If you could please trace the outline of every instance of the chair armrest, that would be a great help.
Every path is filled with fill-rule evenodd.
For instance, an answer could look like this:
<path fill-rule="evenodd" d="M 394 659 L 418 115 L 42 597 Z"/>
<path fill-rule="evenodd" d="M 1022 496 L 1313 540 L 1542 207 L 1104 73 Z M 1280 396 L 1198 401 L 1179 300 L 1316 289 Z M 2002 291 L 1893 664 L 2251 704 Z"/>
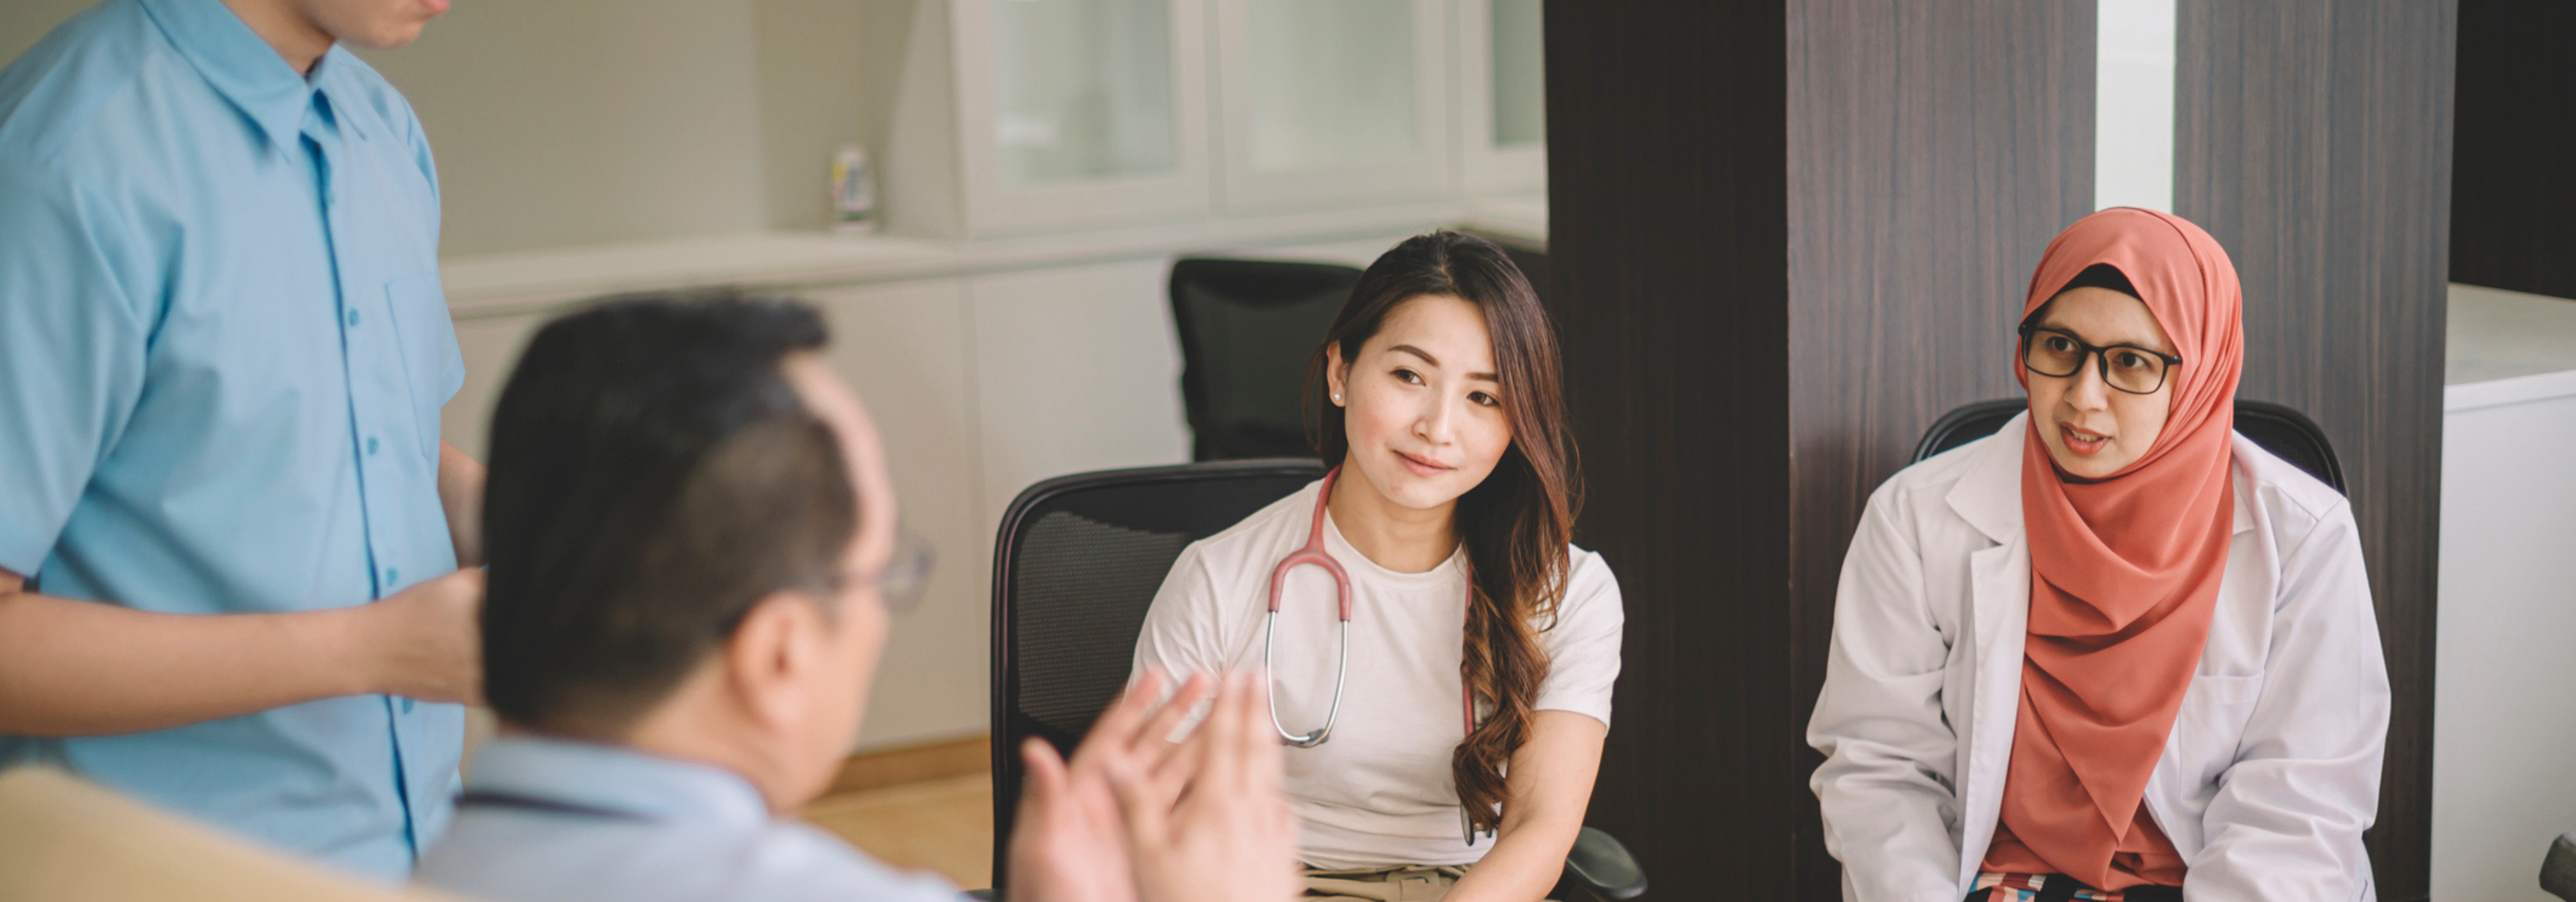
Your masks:
<path fill-rule="evenodd" d="M 1648 887 L 1647 877 L 1640 864 L 1623 844 L 1606 832 L 1587 826 L 1581 830 L 1567 858 L 1563 881 L 1602 899 L 1623 902 L 1640 897 Z"/>
<path fill-rule="evenodd" d="M 2543 889 L 2563 899 L 2576 902 L 2576 832 L 2570 832 L 2556 838 L 2544 861 L 2540 874 L 2539 883 Z"/>

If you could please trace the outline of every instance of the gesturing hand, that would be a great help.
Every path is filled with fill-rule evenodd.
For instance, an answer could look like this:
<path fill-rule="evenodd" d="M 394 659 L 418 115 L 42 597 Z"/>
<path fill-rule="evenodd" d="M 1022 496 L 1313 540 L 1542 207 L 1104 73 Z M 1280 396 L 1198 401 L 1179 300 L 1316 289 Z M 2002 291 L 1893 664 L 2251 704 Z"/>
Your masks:
<path fill-rule="evenodd" d="M 1155 761 L 1140 753 L 1106 760 L 1123 814 L 1141 902 L 1197 902 L 1203 900 L 1282 902 L 1302 893 L 1295 854 L 1295 824 L 1281 787 L 1282 757 L 1280 742 L 1270 731 L 1267 704 L 1255 674 L 1229 673 L 1208 716 L 1177 752 Z"/>
<path fill-rule="evenodd" d="M 1127 834 L 1109 776 L 1113 761 L 1150 770 L 1165 766 L 1179 747 L 1167 740 L 1191 710 L 1205 701 L 1217 682 L 1203 673 L 1187 680 L 1166 704 L 1160 701 L 1164 680 L 1158 672 L 1148 672 L 1098 718 L 1068 766 L 1044 740 L 1031 739 L 1020 748 L 1027 775 L 1008 854 L 1011 898 L 1017 902 L 1131 902 L 1137 898 Z"/>

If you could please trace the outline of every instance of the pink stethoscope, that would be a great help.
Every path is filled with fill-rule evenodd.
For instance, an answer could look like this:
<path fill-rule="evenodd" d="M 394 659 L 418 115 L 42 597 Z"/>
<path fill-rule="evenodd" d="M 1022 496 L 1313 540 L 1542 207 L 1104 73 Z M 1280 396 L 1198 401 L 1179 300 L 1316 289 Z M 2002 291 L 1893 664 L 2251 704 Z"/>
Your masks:
<path fill-rule="evenodd" d="M 1324 476 L 1314 509 L 1307 544 L 1280 560 L 1269 579 L 1267 621 L 1264 648 L 1264 671 L 1269 671 L 1275 643 L 1276 626 L 1288 573 L 1299 565 L 1314 565 L 1326 571 L 1335 582 L 1339 613 L 1340 648 L 1333 702 L 1322 727 L 1304 734 L 1290 733 L 1278 719 L 1275 701 L 1275 683 L 1265 680 L 1265 693 L 1270 702 L 1274 728 L 1287 745 L 1308 749 L 1327 742 L 1341 706 L 1347 676 L 1350 624 L 1352 617 L 1352 591 L 1347 571 L 1326 551 L 1323 537 L 1327 508 L 1340 468 L 1336 466 Z M 1462 717 L 1465 733 L 1472 733 L 1475 725 L 1472 689 L 1465 684 L 1462 661 Z M 1460 815 L 1467 844 L 1473 847 L 1480 833 L 1491 837 L 1493 830 L 1476 831 L 1463 806 Z"/>

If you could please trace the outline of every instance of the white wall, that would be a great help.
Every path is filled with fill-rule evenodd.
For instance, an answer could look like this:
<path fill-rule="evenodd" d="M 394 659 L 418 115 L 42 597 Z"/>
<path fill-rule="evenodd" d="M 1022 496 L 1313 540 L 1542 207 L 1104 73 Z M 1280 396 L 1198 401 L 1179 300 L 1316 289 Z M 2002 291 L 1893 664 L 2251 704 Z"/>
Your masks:
<path fill-rule="evenodd" d="M 462 0 L 409 48 L 361 53 L 410 99 L 427 129 L 441 172 L 445 219 L 442 256 L 823 226 L 829 218 L 825 190 L 830 153 L 853 140 L 879 152 L 913 0 Z M 0 3 L 0 60 L 9 60 L 93 0 L 6 0 Z"/>
<path fill-rule="evenodd" d="M 363 54 L 409 98 L 425 126 L 439 164 L 445 217 L 444 255 L 760 229 L 765 224 L 753 16 L 746 0 L 467 0 L 431 25 L 412 47 Z"/>

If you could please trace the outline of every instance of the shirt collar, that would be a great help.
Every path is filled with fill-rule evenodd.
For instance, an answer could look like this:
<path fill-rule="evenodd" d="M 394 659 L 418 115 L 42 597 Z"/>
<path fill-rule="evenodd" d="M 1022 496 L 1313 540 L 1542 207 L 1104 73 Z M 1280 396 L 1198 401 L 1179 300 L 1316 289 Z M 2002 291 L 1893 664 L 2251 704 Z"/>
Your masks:
<path fill-rule="evenodd" d="M 2004 424 L 1993 437 L 1974 450 L 1963 473 L 1946 497 L 1948 504 L 1966 521 L 1997 544 L 2009 544 L 2024 531 L 2020 484 L 2023 449 L 2029 414 L 2025 411 Z"/>
<path fill-rule="evenodd" d="M 245 116 L 256 123 L 274 147 L 294 148 L 312 102 L 312 95 L 331 82 L 336 73 L 351 66 L 354 59 L 336 44 L 318 60 L 310 78 L 297 74 L 281 55 L 219 0 L 139 0 L 142 6 L 182 57 Z M 334 99 L 334 118 L 345 123 L 351 119 Z"/>
<path fill-rule="evenodd" d="M 771 819 L 765 801 L 748 781 L 734 773 L 708 765 L 655 756 L 622 747 L 529 735 L 507 735 L 492 740 L 477 751 L 471 762 L 468 791 L 504 794 L 635 814 L 653 819 L 729 829 L 750 829 L 766 824 Z"/>

